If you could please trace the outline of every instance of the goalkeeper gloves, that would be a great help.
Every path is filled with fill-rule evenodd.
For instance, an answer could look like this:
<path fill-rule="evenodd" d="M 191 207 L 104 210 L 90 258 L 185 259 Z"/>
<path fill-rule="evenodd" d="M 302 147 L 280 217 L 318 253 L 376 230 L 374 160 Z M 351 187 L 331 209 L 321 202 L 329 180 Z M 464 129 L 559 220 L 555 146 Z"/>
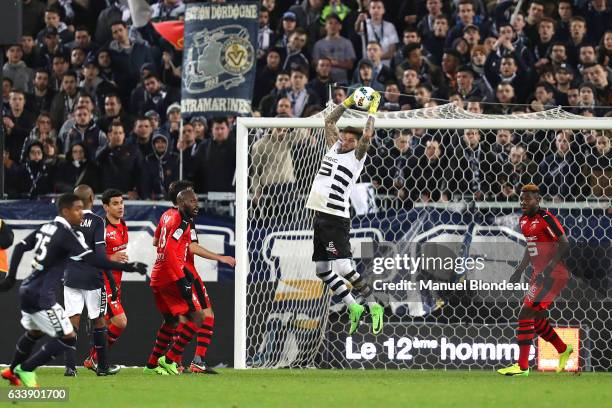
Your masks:
<path fill-rule="evenodd" d="M 375 92 L 373 96 L 373 100 L 372 100 L 368 109 L 368 114 L 374 116 L 376 113 L 378 109 L 381 100 L 381 96 L 380 92 Z"/>
<path fill-rule="evenodd" d="M 348 109 L 349 108 L 354 104 L 354 91 L 350 96 L 345 99 L 342 103 L 343 106 Z"/>

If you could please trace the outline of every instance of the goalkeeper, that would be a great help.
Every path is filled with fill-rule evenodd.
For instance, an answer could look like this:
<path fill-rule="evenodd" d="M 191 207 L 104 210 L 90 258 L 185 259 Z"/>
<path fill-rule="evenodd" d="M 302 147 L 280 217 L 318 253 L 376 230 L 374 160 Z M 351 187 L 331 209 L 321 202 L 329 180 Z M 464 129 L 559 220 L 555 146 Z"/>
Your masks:
<path fill-rule="evenodd" d="M 313 238 L 314 250 L 312 259 L 316 264 L 316 275 L 348 306 L 350 321 L 349 335 L 355 332 L 365 308 L 356 301 L 342 278 L 350 282 L 355 290 L 366 300 L 372 319 L 372 330 L 374 334 L 380 333 L 383 325 L 383 307 L 376 302 L 372 293 L 372 289 L 353 268 L 350 241 L 350 206 L 349 199 L 353 188 L 363 169 L 366 156 L 374 131 L 375 116 L 381 97 L 377 91 L 370 105 L 368 118 L 364 130 L 348 127 L 341 131 L 335 125 L 346 109 L 354 104 L 354 93 L 336 107 L 325 118 L 325 137 L 328 150 L 325 154 L 318 172 L 313 182 L 306 207 L 315 211 L 313 223 L 314 234 Z M 332 269 L 332 263 L 335 263 L 335 269 L 342 277 L 338 276 Z"/>

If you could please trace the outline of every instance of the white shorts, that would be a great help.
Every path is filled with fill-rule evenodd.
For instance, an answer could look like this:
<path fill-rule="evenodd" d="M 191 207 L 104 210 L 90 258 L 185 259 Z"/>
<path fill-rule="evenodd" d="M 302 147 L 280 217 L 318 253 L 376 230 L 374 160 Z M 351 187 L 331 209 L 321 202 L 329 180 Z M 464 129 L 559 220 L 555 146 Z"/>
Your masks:
<path fill-rule="evenodd" d="M 22 311 L 21 325 L 27 330 L 39 330 L 52 337 L 62 337 L 73 332 L 73 327 L 62 306 L 56 303 L 51 309 L 40 311 L 33 313 L 29 313 Z"/>
<path fill-rule="evenodd" d="M 104 289 L 99 289 L 89 290 L 73 288 L 64 286 L 64 303 L 66 314 L 70 317 L 82 313 L 85 305 L 87 308 L 89 319 L 95 319 L 105 314 L 107 304 L 106 293 Z"/>

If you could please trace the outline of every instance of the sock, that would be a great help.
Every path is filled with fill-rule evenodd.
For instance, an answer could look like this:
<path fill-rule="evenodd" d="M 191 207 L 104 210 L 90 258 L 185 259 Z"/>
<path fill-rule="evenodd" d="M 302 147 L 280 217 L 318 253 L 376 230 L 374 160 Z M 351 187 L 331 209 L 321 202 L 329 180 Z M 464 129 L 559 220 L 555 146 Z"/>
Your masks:
<path fill-rule="evenodd" d="M 205 356 L 208 348 L 210 344 L 213 332 L 214 322 L 214 316 L 205 317 L 201 327 L 197 330 L 197 343 L 194 360 L 198 360 L 199 363 Z"/>
<path fill-rule="evenodd" d="M 567 346 L 550 325 L 547 319 L 539 319 L 535 321 L 535 332 L 546 341 L 550 343 L 554 346 L 558 353 L 562 353 L 566 350 Z"/>
<path fill-rule="evenodd" d="M 352 285 L 367 302 L 370 307 L 377 303 L 373 295 L 373 290 L 370 285 L 368 285 L 361 275 L 357 271 L 353 270 L 343 277 L 348 280 Z"/>
<path fill-rule="evenodd" d="M 108 340 L 108 346 L 109 348 L 113 346 L 123 332 L 124 328 L 120 328 L 111 323 L 108 326 L 107 338 Z"/>
<path fill-rule="evenodd" d="M 98 367 L 105 369 L 108 367 L 107 360 L 107 329 L 104 327 L 100 328 L 94 328 L 92 332 L 92 338 L 93 340 L 96 359 L 98 363 Z"/>
<path fill-rule="evenodd" d="M 15 352 L 13 360 L 10 366 L 12 372 L 16 366 L 22 363 L 30 356 L 31 352 L 37 341 L 37 339 L 30 337 L 26 331 L 18 340 L 16 344 Z"/>
<path fill-rule="evenodd" d="M 317 273 L 317 275 L 333 292 L 337 296 L 341 298 L 344 303 L 348 306 L 357 302 L 351 294 L 344 282 L 337 274 L 330 270 L 322 273 Z"/>
<path fill-rule="evenodd" d="M 147 364 L 147 368 L 154 368 L 158 365 L 157 361 L 165 352 L 174 335 L 175 335 L 176 330 L 171 324 L 164 323 L 158 330 L 154 347 L 152 352 L 148 359 Z"/>
<path fill-rule="evenodd" d="M 76 370 L 76 348 L 68 348 L 64 353 L 64 359 L 65 367 L 74 370 Z M 76 343 L 76 338 L 75 341 Z"/>
<path fill-rule="evenodd" d="M 517 342 L 519 346 L 519 358 L 518 363 L 521 369 L 525 370 L 529 367 L 529 363 L 528 363 L 530 348 L 532 344 L 532 341 L 535 335 L 534 326 L 534 320 L 519 320 L 518 324 L 517 337 Z"/>
<path fill-rule="evenodd" d="M 180 323 L 176 331 L 176 335 L 174 337 L 174 343 L 170 351 L 166 354 L 166 358 L 172 362 L 181 363 L 182 356 L 184 349 L 194 336 L 197 330 L 197 326 L 193 323 L 188 321 L 184 323 Z"/>
<path fill-rule="evenodd" d="M 21 368 L 26 371 L 33 371 L 38 367 L 46 364 L 62 353 L 71 348 L 75 350 L 76 338 L 66 339 L 59 339 L 55 338 L 46 343 L 40 350 L 21 364 Z"/>

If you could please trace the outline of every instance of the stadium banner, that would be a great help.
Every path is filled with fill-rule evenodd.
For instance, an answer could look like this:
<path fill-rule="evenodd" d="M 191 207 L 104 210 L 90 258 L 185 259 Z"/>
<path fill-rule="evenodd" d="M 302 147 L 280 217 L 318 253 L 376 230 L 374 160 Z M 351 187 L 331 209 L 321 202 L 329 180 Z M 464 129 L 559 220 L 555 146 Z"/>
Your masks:
<path fill-rule="evenodd" d="M 518 359 L 519 348 L 515 340 L 516 326 L 511 324 L 503 325 L 492 325 L 468 323 L 456 323 L 448 324 L 421 322 L 392 322 L 385 324 L 382 333 L 376 336 L 362 329 L 350 336 L 346 335 L 346 322 L 335 320 L 327 331 L 322 361 L 327 362 L 329 368 L 364 368 L 369 369 L 388 368 L 391 362 L 396 368 L 457 369 L 492 369 L 511 364 Z M 542 342 L 533 342 L 528 359 L 532 362 L 539 360 L 538 369 L 546 369 L 553 361 L 542 361 L 552 354 L 540 352 Z M 580 349 L 581 370 L 589 370 L 591 365 L 589 354 L 586 350 Z M 587 332 L 573 327 L 574 340 L 570 344 L 574 345 L 579 339 L 585 339 Z M 577 371 L 578 353 L 568 365 L 569 370 Z M 583 343 L 583 348 L 587 346 L 588 340 Z"/>
<path fill-rule="evenodd" d="M 184 53 L 183 62 L 181 110 L 183 117 L 187 118 L 195 115 L 208 117 L 234 115 L 246 115 L 251 113 L 251 102 L 255 76 L 258 18 L 258 1 L 238 1 L 224 4 L 194 3 L 186 4 L 185 21 Z"/>

